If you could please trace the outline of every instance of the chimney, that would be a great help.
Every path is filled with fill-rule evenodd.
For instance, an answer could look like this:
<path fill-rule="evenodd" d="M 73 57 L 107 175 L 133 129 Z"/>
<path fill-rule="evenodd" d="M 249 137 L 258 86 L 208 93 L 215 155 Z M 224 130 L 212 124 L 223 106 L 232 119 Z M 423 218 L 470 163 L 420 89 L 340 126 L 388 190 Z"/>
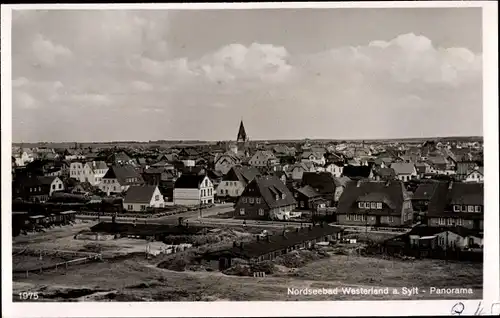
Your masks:
<path fill-rule="evenodd" d="M 448 189 L 451 190 L 453 186 L 453 181 L 450 181 Z"/>

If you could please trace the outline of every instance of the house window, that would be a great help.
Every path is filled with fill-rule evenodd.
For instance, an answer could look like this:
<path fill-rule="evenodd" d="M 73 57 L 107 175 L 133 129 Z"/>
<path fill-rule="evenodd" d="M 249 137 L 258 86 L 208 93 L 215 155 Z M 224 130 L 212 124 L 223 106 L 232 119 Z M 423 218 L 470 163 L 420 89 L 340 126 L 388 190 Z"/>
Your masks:
<path fill-rule="evenodd" d="M 447 222 L 449 226 L 453 225 L 454 223 L 453 219 L 452 218 L 448 218 Z"/>
<path fill-rule="evenodd" d="M 225 193 L 227 196 L 229 192 L 228 189 L 225 189 Z"/>
<path fill-rule="evenodd" d="M 247 199 L 245 196 L 242 200 L 243 203 L 247 203 Z"/>
<path fill-rule="evenodd" d="M 264 209 L 260 208 L 259 208 L 258 212 L 259 216 L 264 216 Z"/>
<path fill-rule="evenodd" d="M 254 198 L 252 197 L 250 198 L 249 199 L 249 203 L 252 204 L 254 203 Z"/>
<path fill-rule="evenodd" d="M 52 185 L 52 188 L 53 190 L 56 189 L 56 185 Z"/>
<path fill-rule="evenodd" d="M 155 201 L 159 201 L 159 197 L 161 196 L 157 195 L 155 197 Z"/>
<path fill-rule="evenodd" d="M 38 187 L 38 191 L 41 192 L 41 187 Z M 36 188 L 35 189 L 36 191 Z"/>
<path fill-rule="evenodd" d="M 245 215 L 245 209 L 244 208 L 240 208 L 240 213 L 239 211 L 240 215 Z"/>
<path fill-rule="evenodd" d="M 394 221 L 394 217 L 393 216 L 389 216 L 388 218 L 388 222 L 391 223 L 395 222 Z"/>
<path fill-rule="evenodd" d="M 220 192 L 222 194 L 224 194 L 224 189 L 221 189 Z"/>
<path fill-rule="evenodd" d="M 463 226 L 464 224 L 464 220 L 462 219 L 457 219 L 456 221 L 456 225 Z"/>
<path fill-rule="evenodd" d="M 278 201 L 279 199 L 279 195 L 276 195 L 275 200 Z"/>
<path fill-rule="evenodd" d="M 300 207 L 303 208 L 304 208 L 305 204 L 304 205 L 304 201 L 300 201 Z"/>
<path fill-rule="evenodd" d="M 474 212 L 474 206 L 468 206 L 467 209 L 468 207 L 468 212 Z"/>
<path fill-rule="evenodd" d="M 358 205 L 358 207 L 362 209 L 363 207 L 364 209 L 364 202 L 359 202 Z"/>
<path fill-rule="evenodd" d="M 261 203 L 261 199 L 260 198 L 256 198 L 256 203 L 259 204 Z"/>
<path fill-rule="evenodd" d="M 145 211 L 146 209 L 146 205 L 141 205 L 141 211 Z"/>
<path fill-rule="evenodd" d="M 481 206 L 475 206 L 475 212 L 481 212 Z"/>
<path fill-rule="evenodd" d="M 284 200 L 286 196 L 285 194 L 282 194 L 282 199 Z"/>
<path fill-rule="evenodd" d="M 456 212 L 460 212 L 460 206 L 456 205 L 453 206 L 453 211 Z"/>
<path fill-rule="evenodd" d="M 62 189 L 62 184 L 59 184 L 58 187 L 60 189 Z"/>
<path fill-rule="evenodd" d="M 446 225 L 446 218 L 439 218 L 438 220 L 438 224 L 441 225 Z"/>
<path fill-rule="evenodd" d="M 33 192 L 33 188 L 29 188 L 30 192 Z"/>
<path fill-rule="evenodd" d="M 374 202 L 371 202 L 370 205 L 371 209 L 376 209 L 376 205 L 378 205 Z"/>
<path fill-rule="evenodd" d="M 467 206 L 463 205 L 462 207 L 461 205 L 461 212 L 467 212 Z"/>
<path fill-rule="evenodd" d="M 133 205 L 131 205 L 129 204 L 127 209 L 129 210 L 127 211 L 132 211 L 133 209 Z"/>
<path fill-rule="evenodd" d="M 382 203 L 381 202 L 377 202 L 376 204 L 376 208 L 378 209 L 382 209 Z"/>

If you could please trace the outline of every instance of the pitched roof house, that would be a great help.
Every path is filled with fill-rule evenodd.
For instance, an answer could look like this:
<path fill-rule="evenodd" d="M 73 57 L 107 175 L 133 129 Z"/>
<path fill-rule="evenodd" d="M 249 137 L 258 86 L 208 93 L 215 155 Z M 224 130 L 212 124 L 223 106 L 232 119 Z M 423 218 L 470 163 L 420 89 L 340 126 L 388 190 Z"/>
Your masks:
<path fill-rule="evenodd" d="M 244 190 L 248 183 L 255 179 L 257 177 L 261 175 L 260 171 L 256 167 L 236 165 L 232 167 L 224 177 L 218 186 L 216 192 L 218 197 L 221 197 L 227 200 L 236 199 Z"/>
<path fill-rule="evenodd" d="M 417 171 L 414 164 L 413 163 L 401 162 L 395 162 L 391 164 L 390 168 L 394 170 L 397 178 L 402 181 L 409 181 L 414 178 L 417 177 Z"/>
<path fill-rule="evenodd" d="M 135 185 L 140 185 L 144 184 L 144 180 L 138 171 L 131 166 L 127 165 L 123 166 L 119 166 L 115 165 L 110 167 L 109 168 L 104 176 L 103 175 L 102 182 L 98 185 L 101 190 L 109 195 L 111 193 L 120 193 L 127 190 L 130 186 Z"/>
<path fill-rule="evenodd" d="M 288 219 L 292 210 L 296 207 L 296 202 L 288 188 L 275 176 L 263 176 L 254 179 L 248 184 L 235 205 L 235 218 L 264 219 Z"/>
<path fill-rule="evenodd" d="M 373 181 L 363 181 L 350 181 L 347 185 L 339 199 L 337 210 L 337 219 L 340 224 L 357 225 L 384 226 L 400 226 L 406 224 L 411 224 L 413 215 L 410 197 L 401 181 L 389 181 L 385 182 Z"/>
<path fill-rule="evenodd" d="M 474 169 L 473 169 L 466 177 L 464 181 L 467 182 L 477 182 L 481 183 L 484 182 L 484 168 L 482 167 L 478 167 Z"/>
<path fill-rule="evenodd" d="M 483 230 L 484 206 L 484 183 L 464 183 L 450 181 L 452 182 L 440 182 L 437 187 L 428 205 L 428 226 L 462 226 L 470 229 Z"/>
<path fill-rule="evenodd" d="M 192 174 L 182 174 L 175 182 L 174 186 L 173 197 L 174 205 L 194 206 L 214 203 L 214 190 L 212 181 L 206 175 Z"/>
<path fill-rule="evenodd" d="M 163 196 L 160 192 L 159 188 L 155 185 L 142 185 L 138 186 L 130 186 L 125 195 L 123 202 L 124 209 L 128 211 L 141 211 L 143 212 L 152 207 L 157 208 L 164 207 L 165 202 Z"/>

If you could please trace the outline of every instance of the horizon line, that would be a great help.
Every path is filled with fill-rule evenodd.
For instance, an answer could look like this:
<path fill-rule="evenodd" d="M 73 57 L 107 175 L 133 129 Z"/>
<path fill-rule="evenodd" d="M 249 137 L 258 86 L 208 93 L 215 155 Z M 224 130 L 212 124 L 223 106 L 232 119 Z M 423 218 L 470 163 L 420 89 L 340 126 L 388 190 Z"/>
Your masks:
<path fill-rule="evenodd" d="M 269 142 L 278 141 L 282 142 L 303 141 L 331 141 L 335 142 L 342 141 L 384 141 L 407 140 L 432 139 L 475 138 L 484 139 L 484 136 L 476 135 L 466 135 L 464 136 L 445 136 L 423 137 L 412 137 L 378 138 L 308 138 L 294 139 L 290 138 L 286 139 L 261 139 L 249 140 L 249 142 Z M 237 142 L 233 140 L 214 140 L 192 139 L 159 139 L 157 140 L 121 140 L 99 141 L 28 141 L 12 142 L 12 145 L 17 144 L 47 144 L 70 143 L 90 144 L 111 143 L 146 143 L 169 142 Z"/>

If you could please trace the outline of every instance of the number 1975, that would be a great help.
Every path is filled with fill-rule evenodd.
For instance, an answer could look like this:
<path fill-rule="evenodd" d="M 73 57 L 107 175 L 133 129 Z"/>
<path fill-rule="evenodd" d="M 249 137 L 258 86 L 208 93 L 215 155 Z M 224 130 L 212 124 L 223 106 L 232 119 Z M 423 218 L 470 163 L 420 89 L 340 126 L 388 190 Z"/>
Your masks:
<path fill-rule="evenodd" d="M 22 300 L 38 300 L 39 298 L 38 292 L 20 292 L 19 295 L 19 299 Z"/>

